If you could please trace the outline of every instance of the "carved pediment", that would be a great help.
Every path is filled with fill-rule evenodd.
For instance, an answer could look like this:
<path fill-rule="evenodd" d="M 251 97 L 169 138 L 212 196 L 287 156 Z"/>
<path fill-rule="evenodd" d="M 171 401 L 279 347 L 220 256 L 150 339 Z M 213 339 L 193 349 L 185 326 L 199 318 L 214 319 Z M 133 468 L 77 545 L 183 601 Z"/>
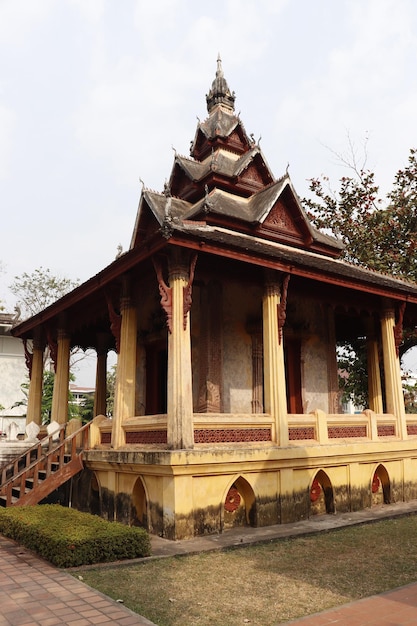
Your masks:
<path fill-rule="evenodd" d="M 278 200 L 270 212 L 263 224 L 263 229 L 271 230 L 285 235 L 289 235 L 293 238 L 294 237 L 304 241 L 305 236 L 292 211 L 280 200 Z"/>
<path fill-rule="evenodd" d="M 241 180 L 243 181 L 247 181 L 259 183 L 260 187 L 263 183 L 263 181 L 262 176 L 259 170 L 254 163 L 251 163 L 242 174 L 241 176 Z"/>

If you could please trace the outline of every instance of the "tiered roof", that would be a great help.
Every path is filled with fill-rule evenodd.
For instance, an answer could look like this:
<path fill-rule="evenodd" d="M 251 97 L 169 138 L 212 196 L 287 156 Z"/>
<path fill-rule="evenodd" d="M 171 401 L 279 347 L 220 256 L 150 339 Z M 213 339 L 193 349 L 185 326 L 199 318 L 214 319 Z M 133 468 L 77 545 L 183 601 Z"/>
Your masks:
<path fill-rule="evenodd" d="M 302 207 L 288 174 L 279 179 L 275 179 L 258 144 L 248 136 L 240 119 L 234 111 L 235 94 L 228 87 L 219 57 L 217 63 L 216 77 L 206 98 L 207 102 L 208 118 L 198 124 L 189 159 L 176 153 L 170 179 L 163 194 L 144 190 L 139 205 L 138 215 L 131 246 L 141 245 L 145 238 L 155 232 L 156 222 L 166 233 L 178 226 L 184 227 L 190 220 L 209 225 L 225 226 L 232 231 L 304 248 L 334 257 L 339 257 L 342 247 L 339 241 L 321 233 L 311 225 Z"/>

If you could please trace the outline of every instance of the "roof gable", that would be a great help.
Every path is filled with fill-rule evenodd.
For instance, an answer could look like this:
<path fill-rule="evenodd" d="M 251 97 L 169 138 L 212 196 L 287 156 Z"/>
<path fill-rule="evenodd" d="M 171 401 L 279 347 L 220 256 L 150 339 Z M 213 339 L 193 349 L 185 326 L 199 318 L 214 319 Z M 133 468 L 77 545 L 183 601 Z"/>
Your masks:
<path fill-rule="evenodd" d="M 254 234 L 269 239 L 307 249 L 313 248 L 324 254 L 332 256 L 339 256 L 343 248 L 342 243 L 333 237 L 324 234 L 313 227 L 298 198 L 288 174 L 283 177 L 276 184 L 254 196 L 252 201 L 259 206 L 258 219 L 259 223 Z M 270 191 L 275 189 L 275 193 L 271 195 Z M 269 191 L 269 203 L 266 196 Z"/>
<path fill-rule="evenodd" d="M 299 202 L 292 189 L 288 178 L 282 186 L 274 202 L 269 209 L 262 217 L 257 232 L 258 235 L 265 234 L 268 238 L 310 246 L 313 240 L 312 228 L 306 215 L 302 209 Z"/>

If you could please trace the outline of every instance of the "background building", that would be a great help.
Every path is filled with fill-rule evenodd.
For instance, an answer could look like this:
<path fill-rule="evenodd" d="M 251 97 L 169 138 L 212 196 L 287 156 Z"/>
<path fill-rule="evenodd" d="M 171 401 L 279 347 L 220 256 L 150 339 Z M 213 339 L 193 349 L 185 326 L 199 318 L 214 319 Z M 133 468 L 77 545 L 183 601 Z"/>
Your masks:
<path fill-rule="evenodd" d="M 19 431 L 24 432 L 25 427 L 26 405 L 19 405 L 20 402 L 25 402 L 26 398 L 21 388 L 22 383 L 29 382 L 28 375 L 28 371 L 25 362 L 24 346 L 21 340 L 12 336 L 10 331 L 15 320 L 14 314 L 0 312 L 0 430 L 3 434 L 11 422 L 16 422 L 19 426 Z"/>

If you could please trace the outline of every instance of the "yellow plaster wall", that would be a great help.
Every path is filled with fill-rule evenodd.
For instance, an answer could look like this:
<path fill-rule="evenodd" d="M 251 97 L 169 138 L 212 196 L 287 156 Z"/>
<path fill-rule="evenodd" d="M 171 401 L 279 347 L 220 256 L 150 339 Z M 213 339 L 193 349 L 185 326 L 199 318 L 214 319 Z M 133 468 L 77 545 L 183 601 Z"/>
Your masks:
<path fill-rule="evenodd" d="M 172 539 L 188 538 L 200 533 L 218 532 L 222 530 L 225 496 L 234 482 L 251 509 L 247 511 L 247 522 L 260 526 L 278 523 L 287 523 L 307 518 L 311 513 L 309 491 L 313 480 L 320 470 L 326 474 L 331 484 L 336 512 L 357 510 L 371 505 L 371 489 L 372 477 L 380 463 L 389 474 L 392 502 L 417 498 L 417 454 L 410 446 L 410 442 L 392 441 L 383 443 L 341 442 L 322 446 L 290 447 L 282 448 L 270 446 L 246 448 L 237 446 L 224 448 L 198 449 L 190 451 L 160 451 L 149 453 L 149 465 L 145 452 L 126 452 L 126 463 L 122 451 L 107 452 L 107 462 L 99 451 L 93 451 L 96 461 L 87 458 L 87 466 L 96 473 L 101 488 L 116 499 L 118 495 L 131 496 L 138 476 L 142 477 L 146 495 L 149 527 L 150 531 Z"/>

